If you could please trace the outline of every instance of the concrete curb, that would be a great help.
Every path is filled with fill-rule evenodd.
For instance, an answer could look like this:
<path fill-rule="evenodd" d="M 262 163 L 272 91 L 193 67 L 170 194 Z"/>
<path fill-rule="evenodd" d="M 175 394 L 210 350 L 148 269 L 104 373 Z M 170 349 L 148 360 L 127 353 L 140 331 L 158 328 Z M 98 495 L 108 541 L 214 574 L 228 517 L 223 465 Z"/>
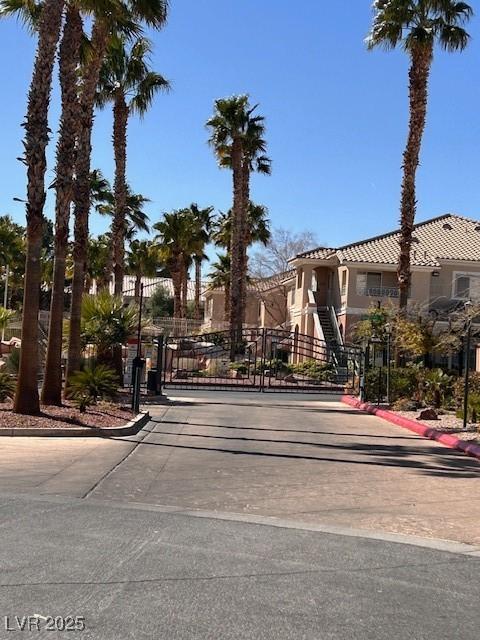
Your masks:
<path fill-rule="evenodd" d="M 68 429 L 63 428 L 55 429 L 47 429 L 23 427 L 7 429 L 0 429 L 0 436 L 19 437 L 17 436 L 51 437 L 100 437 L 127 436 L 137 434 L 150 420 L 150 415 L 148 411 L 142 411 L 135 418 L 124 425 L 119 427 L 103 428 L 75 427 Z"/>
<path fill-rule="evenodd" d="M 462 440 L 453 435 L 443 433 L 435 429 L 416 422 L 387 410 L 378 408 L 368 403 L 363 403 L 352 396 L 342 396 L 341 401 L 350 406 L 381 418 L 396 425 L 409 430 L 425 438 L 436 441 L 448 447 L 462 452 L 469 456 L 480 459 L 480 445 Z"/>

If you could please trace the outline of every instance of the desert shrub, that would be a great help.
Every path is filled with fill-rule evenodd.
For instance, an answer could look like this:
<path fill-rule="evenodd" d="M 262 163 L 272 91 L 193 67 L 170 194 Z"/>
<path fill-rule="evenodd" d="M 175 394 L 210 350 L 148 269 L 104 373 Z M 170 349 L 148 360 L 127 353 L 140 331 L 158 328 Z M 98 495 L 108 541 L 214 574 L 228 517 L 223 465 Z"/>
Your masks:
<path fill-rule="evenodd" d="M 464 393 L 464 378 L 460 377 L 454 382 L 453 387 L 453 397 L 456 409 L 461 409 L 463 405 Z M 469 376 L 469 393 L 471 397 L 476 394 L 480 396 L 480 372 L 471 372 Z"/>
<path fill-rule="evenodd" d="M 400 398 L 393 403 L 392 407 L 394 411 L 415 411 L 418 407 L 417 402 L 416 402 L 410 398 Z"/>
<path fill-rule="evenodd" d="M 15 393 L 16 385 L 15 379 L 10 375 L 8 373 L 0 372 L 0 402 L 5 402 L 9 398 L 13 398 Z"/>
<path fill-rule="evenodd" d="M 6 372 L 14 375 L 18 374 L 20 362 L 20 352 L 21 352 L 20 348 L 14 348 L 8 356 L 5 361 L 4 367 Z"/>
<path fill-rule="evenodd" d="M 248 366 L 246 363 L 242 362 L 231 362 L 229 365 L 229 369 L 233 371 L 236 371 L 241 374 L 244 375 L 248 373 Z"/>
<path fill-rule="evenodd" d="M 467 420 L 471 423 L 475 424 L 479 422 L 480 416 L 480 394 L 476 393 L 473 393 L 469 395 L 468 401 Z M 458 418 L 463 419 L 464 411 L 463 413 L 463 407 L 457 410 L 456 415 Z"/>
<path fill-rule="evenodd" d="M 445 400 L 451 393 L 452 382 L 452 378 L 441 369 L 437 367 L 437 369 L 426 371 L 423 378 L 426 391 L 426 398 L 427 402 L 433 404 L 434 408 L 439 408 Z"/>
<path fill-rule="evenodd" d="M 78 371 L 73 374 L 69 383 L 68 395 L 73 399 L 77 407 L 81 410 L 97 402 L 99 398 L 111 398 L 116 394 L 118 383 L 118 379 L 115 371 L 104 365 L 99 365 L 87 368 L 82 371 Z"/>
<path fill-rule="evenodd" d="M 258 375 L 265 371 L 269 371 L 279 373 L 284 373 L 286 374 L 292 372 L 294 365 L 290 365 L 277 357 L 272 359 L 263 361 L 261 360 L 257 360 L 254 373 Z"/>
<path fill-rule="evenodd" d="M 330 363 L 324 363 L 311 359 L 295 365 L 291 365 L 291 370 L 295 373 L 306 376 L 314 380 L 323 381 L 328 381 L 332 379 L 334 375 L 334 366 Z"/>
<path fill-rule="evenodd" d="M 400 398 L 413 397 L 418 394 L 418 370 L 412 367 L 407 367 L 403 368 L 392 368 L 390 374 L 390 399 L 393 403 Z M 372 400 L 386 396 L 387 388 L 387 369 L 374 368 L 369 370 L 365 378 L 365 392 L 367 400 Z"/>

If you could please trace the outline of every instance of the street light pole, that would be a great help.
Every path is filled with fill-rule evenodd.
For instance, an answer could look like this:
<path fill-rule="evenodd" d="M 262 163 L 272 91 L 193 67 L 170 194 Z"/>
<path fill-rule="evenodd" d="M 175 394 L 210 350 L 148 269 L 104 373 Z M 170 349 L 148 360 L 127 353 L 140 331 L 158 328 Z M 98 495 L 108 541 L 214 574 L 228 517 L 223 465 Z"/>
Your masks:
<path fill-rule="evenodd" d="M 390 389 L 391 367 L 391 356 L 390 352 L 391 336 L 391 326 L 388 322 L 385 326 L 385 330 L 387 341 L 387 369 L 386 392 L 386 400 L 388 406 L 390 403 Z"/>
<path fill-rule="evenodd" d="M 464 360 L 464 395 L 463 418 L 463 430 L 465 431 L 467 427 L 468 408 L 469 390 L 470 354 L 472 319 L 468 315 L 467 321 L 465 341 Z M 468 312 L 472 304 L 471 300 L 465 303 L 465 310 Z"/>
<path fill-rule="evenodd" d="M 4 298 L 3 305 L 4 309 L 7 309 L 8 297 L 8 291 L 9 269 L 9 265 L 7 264 L 5 268 L 5 281 Z M 5 328 L 6 327 L 2 328 L 2 335 L 1 339 L 3 343 L 5 336 Z"/>

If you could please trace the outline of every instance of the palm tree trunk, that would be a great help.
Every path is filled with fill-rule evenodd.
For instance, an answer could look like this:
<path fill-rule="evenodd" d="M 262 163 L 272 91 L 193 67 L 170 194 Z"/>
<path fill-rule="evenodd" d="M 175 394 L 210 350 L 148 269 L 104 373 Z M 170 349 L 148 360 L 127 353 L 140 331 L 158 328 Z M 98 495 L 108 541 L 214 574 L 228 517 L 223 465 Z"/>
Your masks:
<path fill-rule="evenodd" d="M 81 364 L 81 310 L 87 254 L 88 232 L 88 221 L 90 205 L 90 179 L 91 139 L 93 124 L 95 95 L 99 77 L 100 70 L 107 46 L 108 32 L 107 25 L 101 20 L 97 19 L 94 24 L 92 34 L 92 53 L 83 78 L 83 87 L 80 99 L 80 111 L 76 166 L 76 176 L 74 196 L 75 202 L 75 222 L 74 233 L 75 237 L 73 254 L 74 266 L 70 320 L 70 329 L 66 384 L 73 373 L 79 369 Z"/>
<path fill-rule="evenodd" d="M 231 358 L 234 359 L 237 345 L 241 340 L 242 332 L 242 279 L 243 247 L 243 195 L 242 164 L 243 150 L 241 140 L 235 139 L 232 145 L 233 196 L 232 219 L 231 256 L 230 308 L 230 318 Z"/>
<path fill-rule="evenodd" d="M 242 246 L 242 278 L 241 283 L 242 287 L 241 291 L 242 297 L 241 301 L 242 307 L 242 323 L 245 323 L 246 318 L 247 296 L 248 255 L 247 254 L 249 244 L 248 239 L 249 234 L 248 223 L 248 213 L 250 197 L 250 165 L 248 159 L 244 159 L 242 166 L 242 221 L 243 225 Z"/>
<path fill-rule="evenodd" d="M 126 227 L 125 213 L 126 209 L 126 149 L 127 139 L 128 109 L 123 92 L 118 91 L 113 108 L 114 118 L 113 140 L 115 161 L 115 180 L 114 184 L 115 210 L 112 225 L 114 278 L 114 291 L 115 295 L 121 296 L 123 290 L 125 241 Z"/>
<path fill-rule="evenodd" d="M 230 314 L 230 282 L 226 282 L 224 288 L 224 294 L 225 296 L 224 301 L 224 322 L 228 322 Z"/>
<path fill-rule="evenodd" d="M 14 403 L 14 412 L 31 415 L 39 412 L 38 375 L 38 318 L 41 276 L 41 249 L 44 218 L 43 211 L 45 200 L 44 180 L 46 169 L 46 149 L 49 140 L 48 113 L 52 83 L 52 76 L 57 44 L 59 39 L 64 5 L 64 0 L 47 0 L 42 10 L 38 31 L 38 42 L 33 74 L 29 93 L 26 120 L 24 124 L 25 132 L 24 146 L 27 171 L 27 239 L 22 327 L 22 347 L 20 357 L 19 375 Z"/>
<path fill-rule="evenodd" d="M 140 302 L 141 280 L 141 274 L 137 273 L 135 279 L 134 290 L 134 294 L 135 300 L 137 304 Z"/>
<path fill-rule="evenodd" d="M 194 311 L 194 315 L 196 320 L 200 320 L 200 306 L 201 284 L 201 258 L 195 258 L 195 294 Z"/>
<path fill-rule="evenodd" d="M 401 229 L 399 262 L 397 272 L 399 287 L 399 307 L 401 311 L 407 307 L 411 278 L 411 249 L 416 210 L 416 173 L 419 163 L 419 159 L 423 134 L 425 128 L 428 97 L 428 83 L 433 55 L 433 50 L 431 46 L 417 46 L 412 49 L 409 76 L 410 119 L 408 139 L 403 158 L 403 177 L 401 199 Z"/>
<path fill-rule="evenodd" d="M 181 317 L 186 319 L 187 314 L 188 280 L 188 267 L 183 263 L 182 274 L 182 280 L 181 303 Z"/>
<path fill-rule="evenodd" d="M 80 49 L 83 33 L 82 19 L 78 10 L 73 3 L 67 7 L 66 19 L 60 48 L 59 71 L 62 96 L 62 111 L 59 138 L 57 145 L 56 191 L 56 212 L 55 253 L 54 270 L 45 374 L 42 390 L 42 403 L 60 406 L 62 403 L 62 372 L 61 367 L 63 324 L 63 315 L 65 299 L 65 278 L 70 210 L 73 193 L 73 177 L 75 158 L 76 129 L 78 120 L 78 83 L 77 68 L 79 63 Z"/>
<path fill-rule="evenodd" d="M 174 319 L 177 319 L 181 317 L 181 308 L 182 304 L 181 301 L 182 291 L 183 271 L 181 265 L 176 264 L 174 268 L 170 270 L 172 281 L 174 296 Z"/>

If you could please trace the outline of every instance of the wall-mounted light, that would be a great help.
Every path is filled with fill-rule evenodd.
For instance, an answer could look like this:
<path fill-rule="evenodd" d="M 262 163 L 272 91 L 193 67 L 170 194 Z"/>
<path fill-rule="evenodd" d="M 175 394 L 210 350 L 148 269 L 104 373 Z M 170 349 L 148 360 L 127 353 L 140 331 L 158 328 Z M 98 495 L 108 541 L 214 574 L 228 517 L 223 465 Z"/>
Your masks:
<path fill-rule="evenodd" d="M 440 276 L 440 272 L 438 271 L 433 271 L 431 275 L 433 276 L 431 277 L 438 277 Z"/>

